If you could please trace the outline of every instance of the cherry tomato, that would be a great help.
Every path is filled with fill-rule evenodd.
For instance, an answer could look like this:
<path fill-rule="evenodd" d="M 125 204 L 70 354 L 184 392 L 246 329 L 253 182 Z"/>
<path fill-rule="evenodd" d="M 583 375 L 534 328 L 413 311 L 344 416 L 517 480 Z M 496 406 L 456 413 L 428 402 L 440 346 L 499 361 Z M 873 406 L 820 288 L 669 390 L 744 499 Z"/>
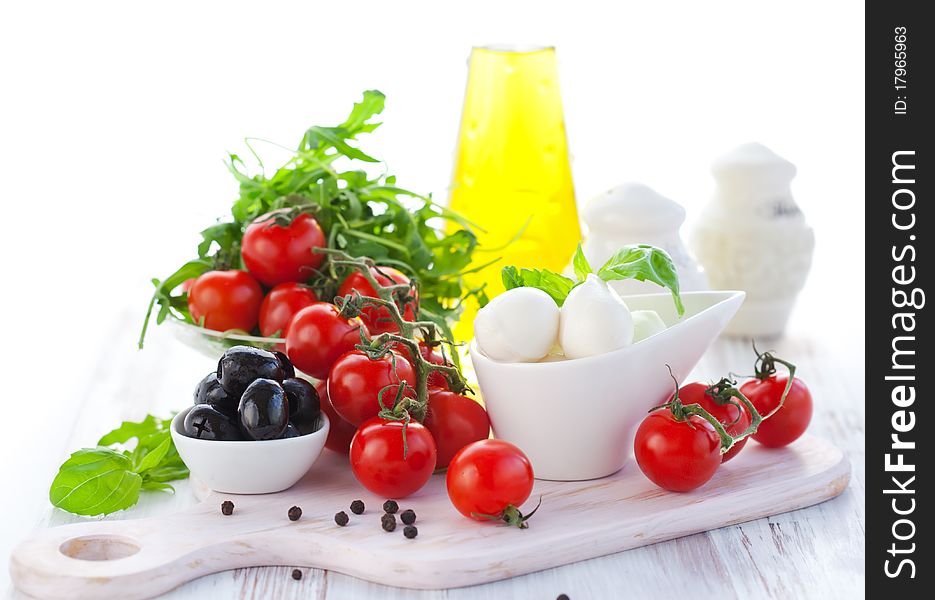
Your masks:
<path fill-rule="evenodd" d="M 350 450 L 351 467 L 356 478 L 366 489 L 383 498 L 400 498 L 410 495 L 422 488 L 432 475 L 436 462 L 436 448 L 433 438 L 426 428 L 414 420 L 405 425 L 406 429 L 404 450 L 403 429 L 405 423 L 376 417 L 367 421 L 360 426 L 351 443 Z"/>
<path fill-rule="evenodd" d="M 807 387 L 799 378 L 794 378 L 789 392 L 781 408 L 773 415 L 760 424 L 756 433 L 752 435 L 753 439 L 767 447 L 783 447 L 798 439 L 809 426 L 813 410 L 813 399 Z M 763 380 L 756 379 L 747 382 L 741 386 L 741 392 L 749 399 L 760 414 L 765 416 L 778 405 L 788 380 L 788 375 L 772 375 Z"/>
<path fill-rule="evenodd" d="M 296 313 L 300 310 L 318 301 L 317 295 L 308 287 L 297 283 L 291 282 L 278 285 L 268 292 L 261 305 L 259 316 L 259 325 L 261 336 L 270 337 L 277 333 L 284 338 L 289 324 Z"/>
<path fill-rule="evenodd" d="M 382 399 L 385 406 L 392 409 L 399 382 L 404 381 L 414 388 L 416 381 L 415 372 L 408 360 L 399 354 L 393 351 L 374 361 L 360 350 L 353 350 L 341 356 L 333 365 L 327 379 L 328 394 L 337 413 L 350 423 L 358 425 L 376 416 L 381 411 L 379 393 L 385 386 L 391 386 L 383 395 Z"/>
<path fill-rule="evenodd" d="M 296 314 L 287 329 L 286 340 L 286 352 L 288 357 L 298 369 L 318 379 L 324 379 L 334 362 L 343 354 L 354 349 L 355 344 L 360 343 L 360 329 L 367 333 L 366 327 L 358 318 L 348 319 L 342 316 L 338 308 L 332 304 L 324 302 L 318 302 L 302 309 Z"/>
<path fill-rule="evenodd" d="M 372 334 L 377 335 L 386 332 L 396 332 L 397 328 L 387 308 L 376 306 L 366 306 L 361 311 L 361 317 L 368 327 Z M 338 290 L 338 295 L 343 296 L 350 294 L 355 290 L 363 296 L 378 297 L 375 289 L 360 272 L 354 271 L 343 281 Z M 398 284 L 409 284 L 410 280 L 406 275 L 394 268 L 385 266 L 371 268 L 371 273 L 379 284 L 383 286 Z M 414 321 L 416 317 L 418 304 L 418 294 L 413 290 L 413 298 L 400 307 L 403 318 L 408 321 Z"/>
<path fill-rule="evenodd" d="M 457 510 L 467 517 L 481 521 L 490 520 L 484 516 L 499 516 L 510 507 L 518 507 L 527 500 L 533 489 L 534 477 L 532 466 L 523 452 L 514 445 L 502 440 L 486 439 L 469 444 L 458 451 L 449 463 L 446 481 L 449 498 Z"/>
<path fill-rule="evenodd" d="M 664 408 L 655 411 L 646 416 L 636 432 L 634 447 L 636 461 L 643 473 L 656 485 L 670 491 L 687 492 L 702 485 L 712 478 L 721 462 L 720 440 L 714 428 L 701 417 L 690 415 L 691 424 L 687 421 L 677 421 L 669 409 Z"/>
<path fill-rule="evenodd" d="M 194 323 L 200 323 L 203 317 L 205 328 L 218 331 L 237 329 L 249 332 L 256 326 L 262 297 L 262 289 L 255 279 L 247 272 L 236 270 L 227 271 L 209 271 L 201 275 L 192 283 L 188 293 L 188 307 Z"/>
<path fill-rule="evenodd" d="M 438 453 L 436 469 L 446 468 L 453 457 L 460 449 L 473 442 L 489 438 L 490 422 L 485 409 L 477 402 L 467 397 L 443 389 L 434 389 L 429 392 L 429 405 L 424 424 L 432 434 L 436 444 Z"/>
<path fill-rule="evenodd" d="M 327 388 L 326 381 L 321 381 L 314 386 L 320 397 L 321 410 L 328 415 L 330 423 L 329 433 L 325 442 L 325 447 L 332 451 L 347 455 L 353 437 L 357 430 L 355 426 L 349 423 L 339 416 L 334 409 L 327 394 Z"/>
<path fill-rule="evenodd" d="M 312 250 L 326 246 L 324 233 L 314 217 L 304 213 L 296 217 L 285 227 L 274 222 L 277 214 L 283 215 L 282 211 L 265 214 L 257 219 L 247 227 L 242 238 L 241 253 L 244 265 L 260 282 L 270 287 L 287 282 L 304 282 L 311 278 L 316 270 L 323 262 L 325 256 Z"/>
<path fill-rule="evenodd" d="M 751 416 L 747 408 L 741 404 L 739 410 L 737 405 L 726 403 L 721 405 L 712 397 L 704 393 L 708 386 L 703 383 L 695 382 L 679 387 L 679 398 L 684 405 L 693 404 L 698 404 L 718 420 L 730 435 L 737 436 L 746 430 L 751 422 Z M 733 445 L 721 458 L 721 463 L 726 462 L 738 454 L 750 437 L 746 437 Z"/>

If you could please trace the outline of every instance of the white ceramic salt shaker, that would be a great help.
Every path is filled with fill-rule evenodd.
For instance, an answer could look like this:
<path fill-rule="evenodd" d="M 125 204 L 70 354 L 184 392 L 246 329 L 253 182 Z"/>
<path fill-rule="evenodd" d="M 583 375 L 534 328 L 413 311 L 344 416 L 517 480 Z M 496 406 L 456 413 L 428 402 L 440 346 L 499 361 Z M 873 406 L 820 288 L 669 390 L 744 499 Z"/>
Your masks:
<path fill-rule="evenodd" d="M 745 337 L 770 337 L 780 335 L 784 329 L 798 293 L 804 285 L 810 268 L 814 246 L 814 234 L 791 195 L 790 184 L 796 173 L 796 166 L 759 143 L 749 143 L 735 149 L 714 162 L 712 172 L 716 180 L 714 196 L 702 215 L 691 239 L 692 248 L 704 267 L 713 288 L 743 290 L 747 295 L 743 305 L 725 330 L 725 334 Z"/>
<path fill-rule="evenodd" d="M 706 290 L 708 285 L 704 272 L 691 255 L 680 237 L 679 230 L 685 219 L 685 211 L 682 206 L 645 185 L 639 183 L 629 182 L 617 186 L 591 199 L 583 209 L 583 217 L 588 226 L 588 234 L 583 244 L 583 251 L 590 264 L 596 269 L 624 245 L 642 243 L 657 246 L 669 253 L 677 270 L 681 291 Z M 658 293 L 666 290 L 654 283 L 630 280 L 609 282 L 620 295 Z"/>

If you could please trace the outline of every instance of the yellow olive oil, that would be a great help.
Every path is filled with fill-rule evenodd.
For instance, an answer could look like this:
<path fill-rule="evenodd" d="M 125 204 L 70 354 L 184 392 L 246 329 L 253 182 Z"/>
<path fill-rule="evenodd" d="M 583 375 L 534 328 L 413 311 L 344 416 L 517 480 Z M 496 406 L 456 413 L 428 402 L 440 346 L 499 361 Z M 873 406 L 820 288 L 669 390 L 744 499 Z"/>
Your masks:
<path fill-rule="evenodd" d="M 503 291 L 500 272 L 505 265 L 561 271 L 568 263 L 581 237 L 569 160 L 554 48 L 516 49 L 484 47 L 472 51 L 450 196 L 450 207 L 483 229 L 478 232 L 480 247 L 471 266 L 478 267 L 500 257 L 496 263 L 468 276 L 471 287 L 483 285 L 490 298 Z M 455 332 L 457 339 L 467 341 L 473 336 L 473 319 L 478 306 L 468 305 Z"/>

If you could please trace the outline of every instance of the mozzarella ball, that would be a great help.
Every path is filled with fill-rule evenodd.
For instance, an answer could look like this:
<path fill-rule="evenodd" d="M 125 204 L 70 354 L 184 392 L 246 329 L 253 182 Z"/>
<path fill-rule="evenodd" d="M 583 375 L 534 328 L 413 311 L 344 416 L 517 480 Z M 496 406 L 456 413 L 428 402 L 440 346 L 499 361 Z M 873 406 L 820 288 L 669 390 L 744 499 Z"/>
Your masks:
<path fill-rule="evenodd" d="M 555 301 L 544 291 L 526 286 L 509 290 L 495 297 L 477 313 L 474 322 L 475 340 L 480 350 L 491 359 L 503 362 L 535 362 L 545 357 L 556 343 L 559 328 L 560 310 Z"/>
<path fill-rule="evenodd" d="M 636 310 L 631 312 L 634 328 L 634 337 L 633 342 L 636 343 L 665 330 L 666 325 L 656 311 L 650 310 Z"/>
<path fill-rule="evenodd" d="M 629 345 L 633 342 L 634 326 L 630 311 L 618 294 L 596 275 L 590 273 L 584 282 L 572 289 L 562 306 L 559 339 L 565 355 L 569 358 L 579 358 L 597 355 L 615 350 Z"/>

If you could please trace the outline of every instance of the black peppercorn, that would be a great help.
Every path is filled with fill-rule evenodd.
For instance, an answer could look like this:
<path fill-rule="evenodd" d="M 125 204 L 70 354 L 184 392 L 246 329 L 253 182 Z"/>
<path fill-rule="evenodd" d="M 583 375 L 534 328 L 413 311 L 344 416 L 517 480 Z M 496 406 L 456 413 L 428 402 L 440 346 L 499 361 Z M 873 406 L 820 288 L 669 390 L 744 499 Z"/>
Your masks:
<path fill-rule="evenodd" d="M 223 515 L 228 516 L 232 514 L 234 509 L 234 503 L 226 499 L 221 505 L 221 511 Z"/>
<path fill-rule="evenodd" d="M 394 531 L 396 527 L 396 521 L 395 517 L 391 514 L 386 514 L 382 515 L 381 521 L 382 527 L 385 531 L 390 532 Z"/>
<path fill-rule="evenodd" d="M 398 503 L 393 500 L 386 500 L 383 505 L 383 509 L 386 513 L 391 514 L 395 514 L 398 510 Z"/>
<path fill-rule="evenodd" d="M 568 595 L 563 593 L 558 596 L 557 596 L 556 600 L 570 600 Z"/>
<path fill-rule="evenodd" d="M 297 506 L 292 506 L 288 511 L 288 517 L 290 521 L 295 521 L 299 520 L 302 514 L 302 509 Z"/>
<path fill-rule="evenodd" d="M 302 578 L 302 572 L 298 569 L 293 569 L 292 574 L 292 578 L 295 580 L 301 580 Z"/>
<path fill-rule="evenodd" d="M 343 526 L 347 525 L 349 518 L 347 514 L 342 510 L 335 515 L 334 519 L 337 525 L 344 527 Z"/>
<path fill-rule="evenodd" d="M 416 520 L 416 513 L 411 509 L 407 509 L 400 513 L 400 518 L 404 524 L 408 525 L 412 525 Z"/>
<path fill-rule="evenodd" d="M 406 525 L 403 531 L 405 537 L 409 539 L 415 538 L 418 534 L 418 529 L 413 525 Z"/>
<path fill-rule="evenodd" d="M 365 506 L 362 500 L 354 500 L 350 505 L 350 509 L 354 514 L 359 515 L 363 513 L 365 509 Z"/>

